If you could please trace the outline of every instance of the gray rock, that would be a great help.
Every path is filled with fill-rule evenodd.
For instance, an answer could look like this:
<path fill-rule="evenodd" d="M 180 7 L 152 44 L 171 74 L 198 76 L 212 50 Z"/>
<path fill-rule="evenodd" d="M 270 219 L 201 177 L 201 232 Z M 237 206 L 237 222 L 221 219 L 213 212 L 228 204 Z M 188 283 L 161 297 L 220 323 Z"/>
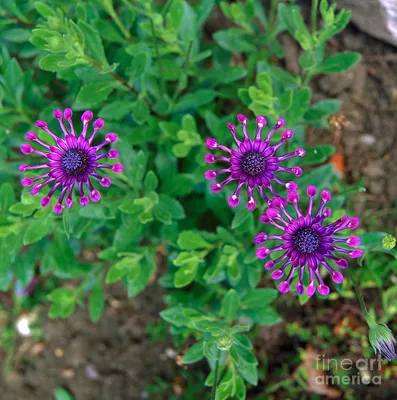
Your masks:
<path fill-rule="evenodd" d="M 344 8 L 352 11 L 352 22 L 357 25 L 359 29 L 377 38 L 385 41 L 393 45 L 397 46 L 397 0 L 337 0 L 337 4 L 339 8 Z"/>

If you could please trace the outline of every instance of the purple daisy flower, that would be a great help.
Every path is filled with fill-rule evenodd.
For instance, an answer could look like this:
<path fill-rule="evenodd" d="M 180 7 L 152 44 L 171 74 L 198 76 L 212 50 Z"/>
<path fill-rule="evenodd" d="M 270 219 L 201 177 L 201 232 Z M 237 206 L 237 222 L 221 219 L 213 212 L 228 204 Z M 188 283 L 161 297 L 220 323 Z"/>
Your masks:
<path fill-rule="evenodd" d="M 91 145 L 96 134 L 104 125 L 103 118 L 95 120 L 92 133 L 87 140 L 87 130 L 94 113 L 85 110 L 81 118 L 83 128 L 79 137 L 77 138 L 72 121 L 72 109 L 66 108 L 63 114 L 61 110 L 55 109 L 53 115 L 58 121 L 64 134 L 64 140 L 51 131 L 45 121 L 36 121 L 35 126 L 43 130 L 53 138 L 55 146 L 50 145 L 38 138 L 36 132 L 27 132 L 26 139 L 37 143 L 44 147 L 48 152 L 36 150 L 29 144 L 23 144 L 20 151 L 24 154 L 36 154 L 48 159 L 46 163 L 30 166 L 23 163 L 18 170 L 23 171 L 37 169 L 48 168 L 49 171 L 34 178 L 22 178 L 22 186 L 28 187 L 34 185 L 31 190 L 31 194 L 35 195 L 48 184 L 53 183 L 52 187 L 46 196 L 41 199 L 41 206 L 48 206 L 55 191 L 61 187 L 60 197 L 53 210 L 57 214 L 62 213 L 63 208 L 62 204 L 66 195 L 65 205 L 69 208 L 73 207 L 72 194 L 75 183 L 78 187 L 80 194 L 80 204 L 85 207 L 89 202 L 89 198 L 84 192 L 84 184 L 88 187 L 90 198 L 93 202 L 98 202 L 101 194 L 93 187 L 90 177 L 96 178 L 103 187 L 109 187 L 112 179 L 98 175 L 97 170 L 104 169 L 110 169 L 117 174 L 123 171 L 123 165 L 118 163 L 113 165 L 103 164 L 99 161 L 104 158 L 115 159 L 120 155 L 116 149 L 111 149 L 106 153 L 98 154 L 99 150 L 107 144 L 117 142 L 118 136 L 114 133 L 108 133 L 104 141 L 96 146 Z M 64 125 L 63 118 L 68 122 L 69 130 Z"/>
<path fill-rule="evenodd" d="M 319 293 L 325 296 L 329 294 L 330 290 L 324 283 L 320 274 L 320 266 L 322 265 L 330 272 L 335 283 L 342 283 L 343 275 L 331 267 L 328 261 L 333 259 L 338 268 L 347 268 L 348 262 L 344 259 L 339 257 L 333 253 L 343 253 L 348 255 L 352 258 L 362 257 L 362 250 L 349 250 L 337 246 L 342 243 L 352 247 L 360 246 L 360 239 L 356 236 L 351 236 L 345 239 L 335 234 L 345 229 L 356 229 L 360 222 L 358 218 L 345 216 L 327 226 L 323 221 L 331 215 L 331 208 L 324 209 L 326 204 L 331 200 L 331 193 L 327 190 L 322 190 L 321 195 L 322 202 L 316 214 L 312 216 L 313 199 L 317 192 L 316 187 L 311 185 L 306 189 L 309 200 L 308 211 L 305 217 L 298 208 L 299 195 L 294 191 L 289 191 L 288 200 L 293 206 L 296 212 L 295 218 L 290 215 L 285 208 L 287 200 L 281 197 L 275 198 L 272 204 L 260 218 L 261 222 L 265 224 L 271 224 L 284 232 L 277 236 L 269 236 L 261 231 L 254 239 L 254 244 L 262 244 L 269 240 L 279 240 L 283 243 L 273 248 L 261 247 L 257 249 L 256 254 L 257 258 L 264 259 L 271 253 L 277 251 L 285 251 L 277 260 L 267 261 L 264 266 L 267 270 L 271 270 L 278 264 L 282 262 L 281 266 L 272 272 L 272 279 L 279 280 L 284 276 L 286 269 L 290 266 L 289 272 L 285 280 L 279 284 L 279 291 L 286 294 L 290 289 L 290 283 L 293 277 L 295 270 L 299 270 L 299 279 L 295 287 L 299 295 L 304 293 L 303 279 L 306 265 L 309 276 L 309 282 L 306 292 L 310 297 L 316 292 L 315 278 L 317 280 Z"/>
<path fill-rule="evenodd" d="M 273 181 L 284 186 L 289 190 L 296 190 L 296 184 L 292 182 L 287 183 L 275 176 L 275 172 L 286 172 L 299 176 L 303 173 L 300 167 L 287 168 L 279 165 L 282 161 L 295 157 L 301 157 L 305 155 L 305 150 L 300 148 L 290 153 L 280 156 L 273 156 L 278 148 L 286 141 L 292 138 L 295 133 L 291 130 L 287 130 L 283 131 L 281 139 L 274 145 L 270 147 L 270 141 L 276 130 L 281 129 L 284 125 L 284 120 L 279 118 L 275 125 L 270 131 L 266 139 L 261 140 L 261 133 L 268 120 L 263 116 L 256 117 L 257 128 L 255 137 L 252 141 L 247 134 L 247 126 L 248 118 L 241 114 L 237 114 L 237 118 L 241 124 L 245 140 L 241 141 L 236 137 L 236 126 L 229 122 L 227 126 L 233 137 L 238 147 L 238 151 L 217 143 L 216 139 L 210 138 L 206 140 L 206 146 L 210 149 L 214 149 L 218 148 L 228 153 L 230 157 L 218 156 L 211 154 L 205 155 L 204 160 L 209 164 L 219 161 L 231 164 L 227 167 L 219 170 L 207 170 L 204 177 L 209 180 L 214 180 L 218 175 L 225 174 L 230 174 L 222 183 L 212 183 L 211 190 L 216 193 L 220 192 L 230 181 L 238 181 L 237 186 L 233 194 L 229 197 L 228 202 L 231 207 L 237 207 L 239 203 L 239 195 L 242 187 L 247 184 L 248 196 L 247 209 L 252 210 L 256 207 L 256 202 L 252 195 L 256 187 L 265 201 L 270 202 L 264 191 L 265 187 L 271 192 L 273 196 L 278 196 L 272 185 Z"/>

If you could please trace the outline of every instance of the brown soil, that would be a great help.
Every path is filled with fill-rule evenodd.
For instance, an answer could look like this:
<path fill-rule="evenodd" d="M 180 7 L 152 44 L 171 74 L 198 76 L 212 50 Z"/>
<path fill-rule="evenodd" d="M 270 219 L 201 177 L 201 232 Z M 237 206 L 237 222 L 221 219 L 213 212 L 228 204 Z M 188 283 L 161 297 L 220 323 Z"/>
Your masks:
<path fill-rule="evenodd" d="M 44 320 L 42 326 L 44 337 L 43 342 L 34 342 L 30 339 L 18 340 L 18 362 L 7 378 L 0 383 L 1 400 L 52 400 L 55 387 L 62 386 L 73 394 L 76 400 L 133 400 L 146 398 L 145 387 L 159 377 L 169 381 L 173 377 L 175 369 L 174 353 L 169 343 L 164 341 L 151 343 L 149 334 L 144 331 L 147 324 L 160 323 L 159 311 L 166 307 L 162 302 L 163 290 L 156 284 L 152 284 L 142 294 L 132 299 L 126 298 L 125 289 L 120 286 L 112 286 L 107 294 L 107 305 L 103 316 L 96 325 L 90 321 L 87 311 L 80 309 L 67 320 Z M 149 396 L 154 399 L 163 397 Z"/>
<path fill-rule="evenodd" d="M 351 70 L 345 73 L 322 76 L 313 83 L 317 86 L 313 100 L 320 100 L 326 97 L 339 98 L 343 104 L 340 114 L 346 118 L 348 124 L 340 133 L 311 128 L 308 133 L 308 145 L 332 143 L 337 145 L 338 150 L 343 154 L 345 162 L 345 179 L 350 183 L 356 183 L 364 177 L 363 187 L 367 190 L 355 197 L 353 206 L 356 210 L 356 214 L 371 218 L 369 222 L 372 229 L 382 230 L 386 227 L 394 227 L 397 220 L 397 165 L 396 161 L 397 145 L 396 116 L 397 106 L 397 52 L 395 48 L 370 37 L 350 27 L 338 40 L 334 40 L 331 44 L 335 51 L 353 50 L 362 53 L 362 61 Z"/>

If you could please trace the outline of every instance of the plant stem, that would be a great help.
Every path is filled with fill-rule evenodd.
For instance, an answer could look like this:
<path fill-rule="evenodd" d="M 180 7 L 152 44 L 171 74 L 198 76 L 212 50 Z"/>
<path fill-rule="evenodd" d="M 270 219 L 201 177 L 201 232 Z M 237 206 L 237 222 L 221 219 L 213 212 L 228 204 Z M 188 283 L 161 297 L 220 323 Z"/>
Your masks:
<path fill-rule="evenodd" d="M 220 355 L 221 352 L 218 348 L 217 353 L 217 357 L 215 365 L 214 376 L 214 377 L 211 394 L 211 400 L 215 400 L 216 398 L 216 394 L 218 382 L 218 373 L 219 369 Z"/>
<path fill-rule="evenodd" d="M 183 66 L 183 73 L 180 77 L 178 81 L 177 89 L 174 94 L 173 99 L 172 98 L 174 104 L 175 102 L 182 91 L 183 89 L 183 81 L 186 76 L 186 81 L 188 78 L 188 71 L 190 54 L 192 49 L 193 41 L 190 41 L 188 47 L 188 48 L 185 54 L 185 58 Z"/>
<path fill-rule="evenodd" d="M 317 28 L 317 14 L 318 4 L 318 0 L 312 0 L 311 15 L 311 22 L 312 32 L 313 34 L 316 32 Z"/>
<path fill-rule="evenodd" d="M 349 274 L 351 281 L 352 279 L 353 286 L 355 290 L 357 299 L 364 317 L 367 321 L 372 320 L 372 318 L 369 313 L 366 306 L 361 290 L 354 276 L 354 274 L 350 269 Z"/>
<path fill-rule="evenodd" d="M 278 2 L 278 0 L 272 0 L 271 3 L 269 14 L 269 31 L 270 29 L 271 31 L 275 24 L 276 14 Z"/>
<path fill-rule="evenodd" d="M 141 95 L 141 94 L 138 90 L 131 86 L 128 82 L 118 75 L 113 72 L 108 72 L 107 74 L 120 83 L 132 93 L 136 95 L 137 96 Z M 154 110 L 153 107 L 154 107 L 152 103 L 148 98 L 144 96 L 143 99 L 146 103 L 150 110 L 152 114 L 156 116 L 161 119 L 165 120 L 166 118 Z M 102 66 L 100 63 L 93 59 L 89 57 L 85 56 L 84 59 L 91 64 L 97 68 L 101 71 L 102 70 Z"/>
<path fill-rule="evenodd" d="M 131 41 L 132 37 L 130 33 L 124 26 L 121 20 L 117 14 L 115 13 L 112 17 L 114 21 L 117 25 L 125 37 L 128 41 Z"/>
<path fill-rule="evenodd" d="M 160 78 L 162 94 L 164 95 L 166 93 L 166 89 L 164 75 L 164 70 L 162 60 L 160 56 L 156 35 L 155 26 L 153 20 L 154 19 L 150 19 L 151 29 L 153 38 L 153 42 L 155 50 L 157 62 L 159 63 L 160 73 Z"/>

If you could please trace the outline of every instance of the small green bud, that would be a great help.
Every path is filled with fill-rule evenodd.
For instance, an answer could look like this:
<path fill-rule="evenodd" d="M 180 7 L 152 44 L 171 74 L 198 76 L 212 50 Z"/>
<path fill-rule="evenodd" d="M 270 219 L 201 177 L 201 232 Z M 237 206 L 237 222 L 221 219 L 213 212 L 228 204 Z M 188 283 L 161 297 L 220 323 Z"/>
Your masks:
<path fill-rule="evenodd" d="M 58 17 L 54 17 L 50 16 L 52 17 L 48 17 L 47 21 L 48 25 L 51 29 L 58 30 L 60 29 L 61 23 Z"/>
<path fill-rule="evenodd" d="M 163 24 L 164 23 L 163 18 L 161 14 L 155 13 L 157 14 L 152 14 L 152 20 L 155 26 L 161 27 Z"/>
<path fill-rule="evenodd" d="M 232 341 L 230 337 L 225 335 L 218 338 L 216 343 L 219 350 L 226 351 L 228 351 L 232 345 Z"/>
<path fill-rule="evenodd" d="M 55 51 L 63 49 L 63 43 L 62 39 L 56 36 L 54 36 L 47 39 L 48 45 L 49 48 L 53 51 Z"/>
<path fill-rule="evenodd" d="M 391 235 L 387 235 L 382 238 L 382 247 L 387 250 L 389 250 L 393 249 L 396 245 L 396 239 L 395 237 Z"/>

